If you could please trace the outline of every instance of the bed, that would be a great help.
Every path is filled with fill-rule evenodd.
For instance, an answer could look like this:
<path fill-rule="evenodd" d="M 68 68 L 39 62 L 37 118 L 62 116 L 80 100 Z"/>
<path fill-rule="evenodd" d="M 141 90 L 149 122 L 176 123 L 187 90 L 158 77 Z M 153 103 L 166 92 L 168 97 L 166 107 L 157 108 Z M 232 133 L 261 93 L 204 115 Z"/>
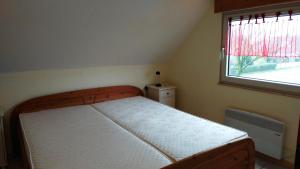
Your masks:
<path fill-rule="evenodd" d="M 248 137 L 247 133 L 224 126 L 180 111 L 142 97 L 142 90 L 132 86 L 116 86 L 82 90 L 57 94 L 31 99 L 21 104 L 14 109 L 11 120 L 11 127 L 13 135 L 14 152 L 21 155 L 26 168 L 35 169 L 82 168 L 125 169 L 136 168 L 153 169 L 157 168 L 170 169 L 254 169 L 254 145 L 252 140 Z"/>

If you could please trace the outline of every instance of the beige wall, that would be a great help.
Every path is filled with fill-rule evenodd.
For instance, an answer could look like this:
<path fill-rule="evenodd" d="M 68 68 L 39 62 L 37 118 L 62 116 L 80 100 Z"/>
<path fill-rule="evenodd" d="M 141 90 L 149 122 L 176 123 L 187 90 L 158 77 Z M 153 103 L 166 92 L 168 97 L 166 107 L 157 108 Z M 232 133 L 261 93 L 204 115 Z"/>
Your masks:
<path fill-rule="evenodd" d="M 178 96 L 177 103 L 179 108 L 197 115 L 219 122 L 223 122 L 224 116 L 224 109 L 228 107 L 233 107 L 252 111 L 266 115 L 282 121 L 287 124 L 287 134 L 285 138 L 285 151 L 284 158 L 292 162 L 294 159 L 300 109 L 300 99 L 265 93 L 218 85 L 219 79 L 219 75 L 220 65 L 219 56 L 221 37 L 221 25 L 222 19 L 221 14 L 213 14 L 213 3 L 211 6 L 184 44 L 180 47 L 176 53 L 171 59 L 167 65 L 167 81 L 174 84 L 178 87 Z"/>
<path fill-rule="evenodd" d="M 13 108 L 17 104 L 25 100 L 38 96 L 60 92 L 81 89 L 105 86 L 130 84 L 142 88 L 147 84 L 153 82 L 155 77 L 155 70 L 161 70 L 163 76 L 164 74 L 163 65 L 136 65 L 134 66 L 115 66 L 99 67 L 76 69 L 52 70 L 34 71 L 4 74 L 0 74 L 0 107 L 7 111 Z M 8 118 L 8 114 L 6 114 L 6 118 Z"/>
<path fill-rule="evenodd" d="M 161 70 L 164 66 L 154 65 L 137 65 L 133 66 L 111 66 L 87 68 L 75 69 L 51 70 L 34 71 L 14 73 L 0 74 L 0 106 L 7 110 L 11 108 L 18 103 L 30 98 L 43 95 L 60 92 L 88 88 L 115 85 L 130 84 L 142 88 L 148 83 L 152 82 L 154 78 L 156 70 Z"/>

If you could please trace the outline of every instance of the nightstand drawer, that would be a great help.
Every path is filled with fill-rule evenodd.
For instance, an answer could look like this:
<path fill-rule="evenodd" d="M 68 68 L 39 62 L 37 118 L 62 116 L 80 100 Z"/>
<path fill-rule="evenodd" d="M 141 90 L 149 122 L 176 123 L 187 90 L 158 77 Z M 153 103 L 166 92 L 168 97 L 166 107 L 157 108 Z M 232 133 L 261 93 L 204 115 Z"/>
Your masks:
<path fill-rule="evenodd" d="M 159 102 L 166 105 L 173 107 L 175 107 L 175 98 L 173 97 L 162 97 L 164 98 L 160 98 Z"/>
<path fill-rule="evenodd" d="M 147 85 L 146 92 L 147 97 L 151 99 L 159 102 L 166 105 L 173 107 L 175 107 L 175 98 L 176 88 L 173 86 L 162 86 L 158 87 L 154 85 Z"/>
<path fill-rule="evenodd" d="M 159 95 L 161 99 L 162 98 L 169 97 L 173 97 L 175 94 L 175 90 L 173 89 L 167 89 L 169 90 L 164 90 L 160 91 Z"/>

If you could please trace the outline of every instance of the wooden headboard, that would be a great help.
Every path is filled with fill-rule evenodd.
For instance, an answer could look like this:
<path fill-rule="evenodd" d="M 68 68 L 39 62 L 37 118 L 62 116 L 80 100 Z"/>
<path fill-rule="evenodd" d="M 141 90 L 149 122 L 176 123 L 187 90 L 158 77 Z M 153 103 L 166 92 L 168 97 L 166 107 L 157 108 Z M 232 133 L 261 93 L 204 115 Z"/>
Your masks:
<path fill-rule="evenodd" d="M 19 155 L 20 151 L 20 140 L 19 129 L 20 125 L 19 120 L 19 114 L 23 113 L 27 113 L 50 109 L 81 105 L 85 105 L 97 103 L 112 100 L 143 95 L 143 91 L 138 88 L 133 86 L 113 86 L 111 87 L 104 87 L 89 89 L 80 90 L 60 93 L 34 98 L 24 102 L 15 107 L 13 111 L 12 111 L 10 123 L 12 139 L 13 146 L 13 150 L 15 155 Z"/>

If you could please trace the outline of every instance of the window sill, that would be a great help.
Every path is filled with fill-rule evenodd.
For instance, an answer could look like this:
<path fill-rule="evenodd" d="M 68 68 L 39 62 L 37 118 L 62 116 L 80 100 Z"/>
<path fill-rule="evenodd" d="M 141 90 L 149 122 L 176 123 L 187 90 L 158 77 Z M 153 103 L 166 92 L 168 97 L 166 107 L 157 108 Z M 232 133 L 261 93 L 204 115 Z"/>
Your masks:
<path fill-rule="evenodd" d="M 235 87 L 237 88 L 249 90 L 261 92 L 270 94 L 274 94 L 284 96 L 295 98 L 300 98 L 300 93 L 296 92 L 292 92 L 279 90 L 273 89 L 262 87 L 255 86 L 242 84 L 238 84 L 233 82 L 229 82 L 220 80 L 218 84 L 219 85 L 231 87 Z"/>

